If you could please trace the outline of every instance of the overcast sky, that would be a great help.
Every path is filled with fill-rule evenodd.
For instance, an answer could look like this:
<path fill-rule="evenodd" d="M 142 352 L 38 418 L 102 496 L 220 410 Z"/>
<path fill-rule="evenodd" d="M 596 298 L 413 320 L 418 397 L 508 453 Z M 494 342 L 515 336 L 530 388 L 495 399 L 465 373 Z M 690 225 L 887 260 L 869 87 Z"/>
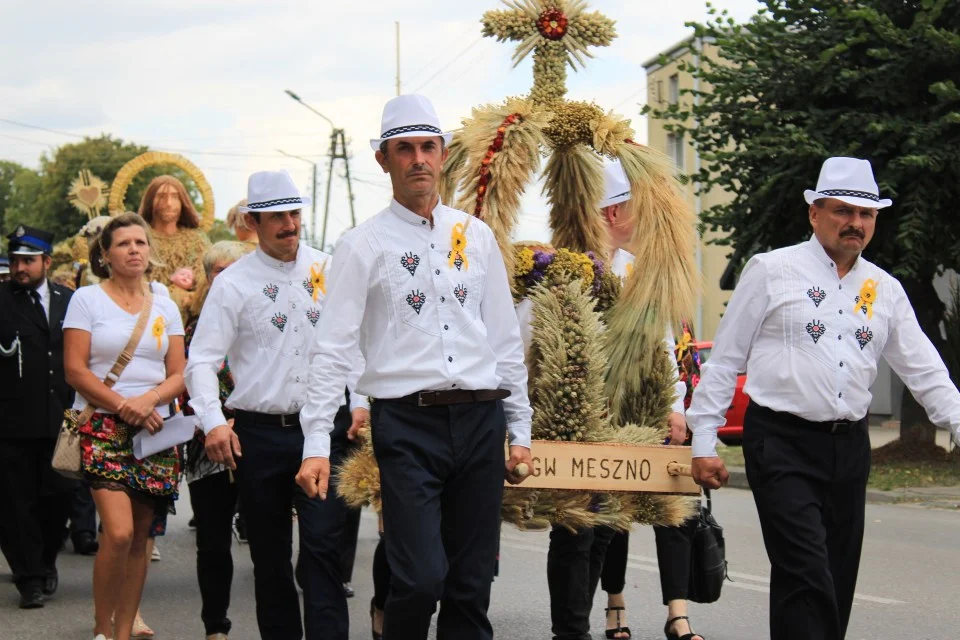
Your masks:
<path fill-rule="evenodd" d="M 493 0 L 466 2 L 454 0 L 361 1 L 299 0 L 186 0 L 92 1 L 4 0 L 0 5 L 0 62 L 0 118 L 81 135 L 106 133 L 163 150 L 178 151 L 200 167 L 213 187 L 219 218 L 245 193 L 247 175 L 256 170 L 286 168 L 309 194 L 311 165 L 279 155 L 277 149 L 319 162 L 318 214 L 323 208 L 330 125 L 284 94 L 289 88 L 347 132 L 358 222 L 376 214 L 390 198 L 389 182 L 375 162 L 367 140 L 378 136 L 383 103 L 395 94 L 396 60 L 395 21 L 400 21 L 400 68 L 403 93 L 424 93 L 435 102 L 443 128 L 454 129 L 473 107 L 527 92 L 532 82 L 530 60 L 513 69 L 509 60 L 515 45 L 480 37 L 482 12 L 504 7 Z M 640 140 L 646 140 L 646 122 L 638 114 L 646 95 L 642 63 L 691 34 L 684 22 L 706 18 L 705 0 L 594 0 L 590 7 L 614 19 L 619 37 L 607 48 L 593 49 L 596 58 L 568 78 L 569 98 L 593 101 L 632 119 Z M 41 152 L 77 138 L 0 123 L 0 157 L 36 168 Z M 350 223 L 341 162 L 337 164 L 333 183 L 328 241 L 336 238 Z M 526 198 L 518 238 L 547 240 L 545 207 L 537 198 Z M 740 21 L 755 13 L 757 0 L 715 0 Z"/>

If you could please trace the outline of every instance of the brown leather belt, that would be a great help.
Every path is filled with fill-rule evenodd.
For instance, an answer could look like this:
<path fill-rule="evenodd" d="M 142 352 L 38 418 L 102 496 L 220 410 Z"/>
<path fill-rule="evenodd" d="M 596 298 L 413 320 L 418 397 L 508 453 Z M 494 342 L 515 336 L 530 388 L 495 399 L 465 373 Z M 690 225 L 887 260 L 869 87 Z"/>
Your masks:
<path fill-rule="evenodd" d="M 270 414 L 248 411 L 237 409 L 234 416 L 244 422 L 250 422 L 263 425 L 277 426 L 284 428 L 300 428 L 300 422 L 299 413 L 289 414 Z"/>
<path fill-rule="evenodd" d="M 510 396 L 510 391 L 503 389 L 495 390 L 459 390 L 425 391 L 418 392 L 399 398 L 377 398 L 376 402 L 397 402 L 417 405 L 421 407 L 477 403 L 504 399 Z"/>

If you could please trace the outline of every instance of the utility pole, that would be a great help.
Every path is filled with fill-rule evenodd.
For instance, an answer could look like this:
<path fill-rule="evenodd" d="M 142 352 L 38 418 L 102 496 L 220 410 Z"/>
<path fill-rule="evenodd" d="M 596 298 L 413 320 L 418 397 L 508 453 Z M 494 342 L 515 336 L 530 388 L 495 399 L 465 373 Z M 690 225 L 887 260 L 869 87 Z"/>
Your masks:
<path fill-rule="evenodd" d="M 398 97 L 401 93 L 400 66 L 400 24 L 397 20 L 395 23 L 396 49 L 396 94 Z"/>
<path fill-rule="evenodd" d="M 318 178 L 317 169 L 317 163 L 303 157 L 288 153 L 280 149 L 276 149 L 277 152 L 285 156 L 297 159 L 312 165 L 312 193 L 310 227 L 310 242 L 311 246 L 316 246 L 316 232 L 317 182 Z"/>
<path fill-rule="evenodd" d="M 351 226 L 356 226 L 352 185 L 349 169 L 349 157 L 347 152 L 345 130 L 341 128 L 337 128 L 329 118 L 305 102 L 296 94 L 290 90 L 285 90 L 286 94 L 305 107 L 328 122 L 332 129 L 328 154 L 329 161 L 327 186 L 320 242 L 320 249 L 325 251 L 326 243 L 326 233 L 329 216 L 330 195 L 334 164 L 336 160 L 342 160 L 345 168 L 345 178 L 347 185 L 351 222 Z"/>

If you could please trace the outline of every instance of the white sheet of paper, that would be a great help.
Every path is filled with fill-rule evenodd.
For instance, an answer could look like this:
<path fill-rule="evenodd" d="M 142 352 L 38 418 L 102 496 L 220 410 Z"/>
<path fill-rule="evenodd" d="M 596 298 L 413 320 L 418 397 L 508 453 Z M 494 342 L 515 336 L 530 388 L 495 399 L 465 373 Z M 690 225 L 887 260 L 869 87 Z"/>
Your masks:
<path fill-rule="evenodd" d="M 133 436 L 133 450 L 135 458 L 142 460 L 154 454 L 190 440 L 194 436 L 195 428 L 200 424 L 197 416 L 185 416 L 179 414 L 164 421 L 163 427 L 157 434 L 150 434 L 145 428 Z"/>

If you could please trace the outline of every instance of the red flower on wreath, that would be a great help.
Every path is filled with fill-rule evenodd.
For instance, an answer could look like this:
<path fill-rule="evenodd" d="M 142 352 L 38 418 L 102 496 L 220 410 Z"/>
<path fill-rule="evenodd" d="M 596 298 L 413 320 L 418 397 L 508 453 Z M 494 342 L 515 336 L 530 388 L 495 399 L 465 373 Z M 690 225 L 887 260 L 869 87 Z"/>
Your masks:
<path fill-rule="evenodd" d="M 543 37 L 552 40 L 560 40 L 567 33 L 568 21 L 567 17 L 558 8 L 550 8 L 543 12 L 540 16 L 537 22 L 537 26 L 538 30 Z"/>
<path fill-rule="evenodd" d="M 490 166 L 495 156 L 503 147 L 505 134 L 509 126 L 522 121 L 520 114 L 511 114 L 505 118 L 501 125 L 497 130 L 497 134 L 493 141 L 489 146 L 484 158 L 481 162 L 481 166 L 479 170 L 476 204 L 474 215 L 480 217 L 482 210 L 484 200 L 491 176 L 490 171 Z"/>

